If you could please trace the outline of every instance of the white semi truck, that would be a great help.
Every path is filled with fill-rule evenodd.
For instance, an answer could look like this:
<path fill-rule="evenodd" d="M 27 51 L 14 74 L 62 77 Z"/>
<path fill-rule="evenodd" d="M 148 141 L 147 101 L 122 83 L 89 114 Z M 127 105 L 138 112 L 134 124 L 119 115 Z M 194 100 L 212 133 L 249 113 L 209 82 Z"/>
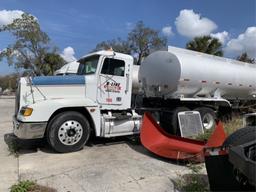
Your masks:
<path fill-rule="evenodd" d="M 180 111 L 194 110 L 200 112 L 204 129 L 211 129 L 215 124 L 216 115 L 222 116 L 229 112 L 232 104 L 237 100 L 251 100 L 255 98 L 256 92 L 256 66 L 228 59 L 168 46 L 168 51 L 157 51 L 147 57 L 140 66 L 135 66 L 132 56 L 112 51 L 100 51 L 84 56 L 78 61 L 80 64 L 77 75 L 71 76 L 56 76 L 22 77 L 18 83 L 14 121 L 14 133 L 18 138 L 25 139 L 46 138 L 52 148 L 59 152 L 65 152 L 76 151 L 83 147 L 91 135 L 98 137 L 110 137 L 139 134 L 143 112 L 151 112 L 163 128 L 169 133 L 179 135 L 179 129 L 177 115 Z"/>

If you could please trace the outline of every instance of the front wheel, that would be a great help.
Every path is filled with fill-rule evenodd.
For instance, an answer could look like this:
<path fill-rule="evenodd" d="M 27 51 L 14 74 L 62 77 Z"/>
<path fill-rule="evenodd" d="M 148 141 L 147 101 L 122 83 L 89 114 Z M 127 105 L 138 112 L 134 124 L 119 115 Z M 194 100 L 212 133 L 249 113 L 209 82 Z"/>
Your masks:
<path fill-rule="evenodd" d="M 59 114 L 52 119 L 49 124 L 47 128 L 47 140 L 49 144 L 55 151 L 63 153 L 76 151 L 81 149 L 85 144 L 88 140 L 90 135 L 90 128 L 88 120 L 80 113 L 71 111 L 67 111 L 69 112 L 64 112 Z"/>

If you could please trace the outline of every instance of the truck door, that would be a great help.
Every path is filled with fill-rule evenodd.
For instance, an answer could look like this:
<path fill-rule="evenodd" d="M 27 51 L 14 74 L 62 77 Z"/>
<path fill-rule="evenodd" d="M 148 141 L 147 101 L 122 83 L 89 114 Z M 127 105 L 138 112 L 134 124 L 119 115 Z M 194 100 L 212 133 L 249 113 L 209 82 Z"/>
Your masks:
<path fill-rule="evenodd" d="M 125 102 L 125 98 L 128 90 L 126 90 L 128 86 L 127 85 L 127 65 L 124 60 L 116 58 L 112 58 L 105 57 L 103 60 L 101 70 L 100 68 L 99 76 L 97 92 L 97 99 L 100 105 L 101 104 L 102 104 L 102 108 L 110 108 L 106 106 L 112 105 L 116 105 L 120 106 L 121 105 Z"/>

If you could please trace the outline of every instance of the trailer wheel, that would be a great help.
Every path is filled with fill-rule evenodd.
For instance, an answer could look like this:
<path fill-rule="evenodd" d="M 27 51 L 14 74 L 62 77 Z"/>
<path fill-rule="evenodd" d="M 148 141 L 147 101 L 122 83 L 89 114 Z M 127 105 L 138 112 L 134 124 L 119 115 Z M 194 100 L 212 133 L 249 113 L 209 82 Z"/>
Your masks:
<path fill-rule="evenodd" d="M 160 124 L 163 129 L 168 133 L 175 135 L 180 135 L 179 123 L 178 118 L 178 113 L 181 112 L 185 111 L 189 111 L 190 110 L 186 107 L 178 107 L 173 110 L 169 112 L 165 112 L 161 115 L 160 120 Z"/>
<path fill-rule="evenodd" d="M 209 130 L 215 128 L 216 122 L 215 123 L 216 117 L 216 115 L 213 109 L 206 107 L 201 107 L 194 109 L 194 110 L 199 112 L 200 114 L 203 126 L 203 127 L 205 130 Z"/>
<path fill-rule="evenodd" d="M 57 115 L 51 120 L 47 128 L 47 140 L 50 146 L 56 151 L 62 153 L 71 152 L 79 150 L 83 147 L 88 140 L 90 135 L 90 128 L 88 120 L 80 113 L 72 111 L 67 111 L 69 112 L 64 112 Z"/>
<path fill-rule="evenodd" d="M 255 140 L 256 140 L 256 126 L 250 126 L 239 129 L 227 137 L 223 144 L 225 146 L 234 146 L 241 145 L 247 142 L 249 142 Z"/>

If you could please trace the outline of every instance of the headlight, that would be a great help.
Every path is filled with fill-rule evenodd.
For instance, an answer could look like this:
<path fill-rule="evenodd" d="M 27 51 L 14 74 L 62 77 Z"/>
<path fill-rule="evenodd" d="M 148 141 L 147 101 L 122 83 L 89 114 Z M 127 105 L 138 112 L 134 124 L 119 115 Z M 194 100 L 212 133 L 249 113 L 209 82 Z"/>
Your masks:
<path fill-rule="evenodd" d="M 21 115 L 26 116 L 30 116 L 32 114 L 33 110 L 32 108 L 26 107 L 22 107 L 20 111 Z"/>

